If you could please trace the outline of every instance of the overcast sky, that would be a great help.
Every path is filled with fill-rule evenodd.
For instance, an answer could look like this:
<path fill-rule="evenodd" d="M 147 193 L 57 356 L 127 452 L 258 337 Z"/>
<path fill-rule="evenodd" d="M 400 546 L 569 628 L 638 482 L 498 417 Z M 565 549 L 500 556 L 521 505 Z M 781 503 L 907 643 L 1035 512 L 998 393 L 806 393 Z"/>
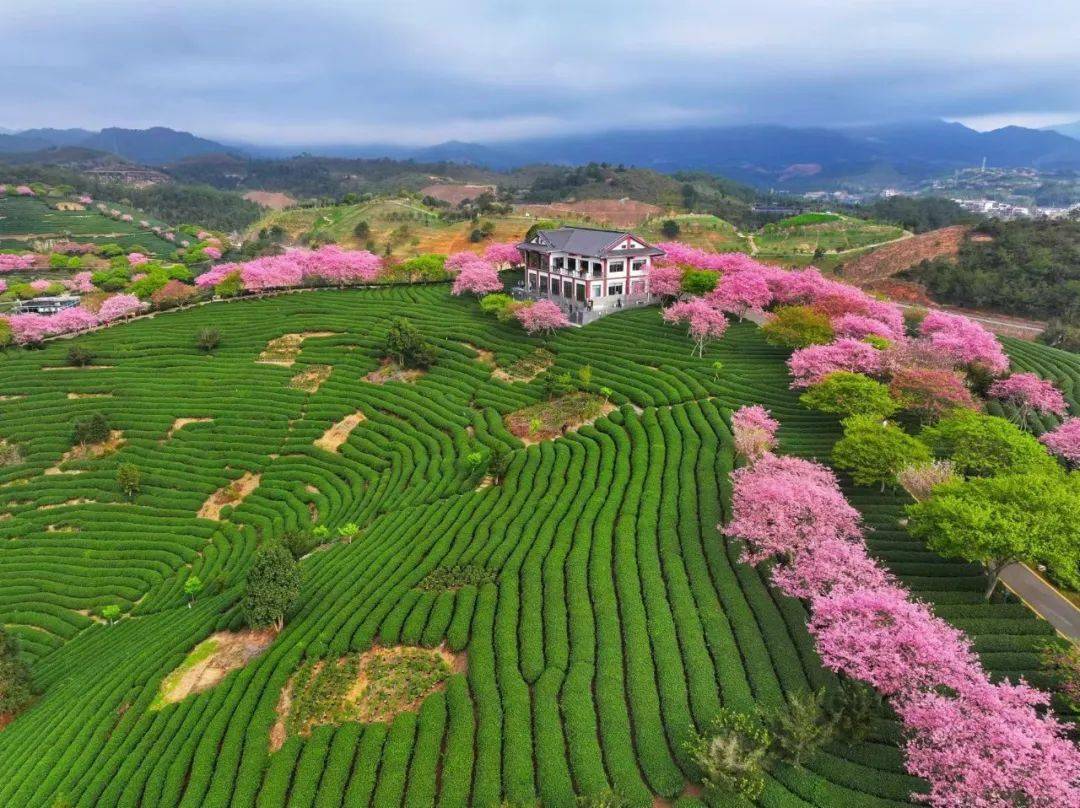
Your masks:
<path fill-rule="evenodd" d="M 287 144 L 387 142 L 418 145 L 452 139 L 489 141 L 570 131 L 759 122 L 802 124 L 863 123 L 934 116 L 962 121 L 983 129 L 1009 123 L 1037 126 L 1080 120 L 1080 11 L 1075 0 L 933 0 L 756 0 L 611 0 L 474 1 L 396 0 L 158 2 L 154 0 L 0 0 L 0 128 L 168 125 L 216 138 Z"/>

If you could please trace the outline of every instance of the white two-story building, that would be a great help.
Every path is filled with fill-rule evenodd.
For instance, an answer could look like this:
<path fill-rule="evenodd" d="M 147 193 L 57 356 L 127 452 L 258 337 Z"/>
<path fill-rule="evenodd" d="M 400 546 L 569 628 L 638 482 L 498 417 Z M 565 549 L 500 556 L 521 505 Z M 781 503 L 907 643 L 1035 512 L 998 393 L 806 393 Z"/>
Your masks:
<path fill-rule="evenodd" d="M 648 275 L 654 261 L 664 256 L 664 252 L 629 232 L 578 227 L 564 227 L 556 229 L 537 231 L 533 237 L 517 246 L 524 258 L 525 272 L 525 292 L 532 298 L 547 298 L 558 304 L 577 322 L 587 322 L 623 307 L 655 302 L 655 297 L 650 294 Z"/>

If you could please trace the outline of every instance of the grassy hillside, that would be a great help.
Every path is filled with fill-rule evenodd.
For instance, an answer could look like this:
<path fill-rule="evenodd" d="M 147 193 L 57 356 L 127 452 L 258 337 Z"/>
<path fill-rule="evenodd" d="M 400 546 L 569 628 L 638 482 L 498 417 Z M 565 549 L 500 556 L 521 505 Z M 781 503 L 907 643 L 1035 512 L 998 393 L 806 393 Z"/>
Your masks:
<path fill-rule="evenodd" d="M 778 596 L 720 535 L 732 461 L 727 409 L 762 402 L 781 420 L 784 451 L 823 457 L 839 433 L 836 420 L 802 409 L 788 385 L 784 351 L 765 345 L 754 325 L 739 323 L 699 361 L 689 358 L 686 340 L 651 308 L 628 311 L 545 341 L 481 315 L 475 302 L 451 298 L 445 285 L 394 289 L 312 292 L 198 307 L 3 356 L 0 378 L 0 435 L 21 448 L 25 460 L 0 470 L 0 620 L 20 637 L 44 695 L 0 734 L 0 805 L 148 806 L 527 805 L 575 806 L 575 795 L 599 795 L 611 786 L 635 807 L 677 797 L 697 775 L 683 745 L 692 726 L 705 727 L 721 705 L 783 707 L 791 694 L 836 683 L 818 664 L 800 603 Z M 900 527 L 901 498 L 860 489 L 848 492 L 872 525 L 871 548 L 919 595 L 971 635 L 991 671 L 1044 683 L 1035 650 L 1050 628 L 1014 601 L 982 603 L 980 570 L 930 554 Z M 418 708 L 378 723 L 334 722 L 307 732 L 286 727 L 270 752 L 282 692 L 296 671 L 374 646 L 431 646 L 465 654 L 462 667 Z M 267 649 L 211 687 L 161 708 L 158 685 L 183 663 L 199 664 L 209 634 L 241 626 L 237 604 L 245 571 L 258 544 L 316 522 L 332 529 L 354 522 L 360 534 L 305 557 L 300 605 Z M 759 804 L 784 808 L 906 805 L 919 783 L 902 773 L 896 724 L 882 714 L 865 744 L 828 746 L 801 769 L 778 766 Z M 504 416 L 541 401 L 544 377 L 507 383 L 505 373 L 543 346 L 553 355 L 552 374 L 592 366 L 592 385 L 610 387 L 617 411 L 563 437 L 526 448 L 504 428 Z M 436 364 L 414 382 L 369 383 L 391 315 L 408 315 L 437 346 Z M 112 455 L 64 462 L 74 422 L 100 411 L 120 434 Z M 479 448 L 499 446 L 513 453 L 503 484 L 479 486 L 465 459 Z M 292 367 L 256 362 L 269 343 L 287 334 L 307 334 Z M 135 463 L 142 471 L 142 490 L 131 502 L 117 489 L 118 464 Z M 72 343 L 95 353 L 96 367 L 55 371 Z M 459 588 L 428 584 L 461 564 L 485 573 Z M 193 336 L 205 326 L 221 329 L 221 347 L 211 355 L 197 351 Z M 187 609 L 182 584 L 195 574 L 208 584 L 195 607 Z M 354 426 L 338 449 L 326 449 L 326 434 L 347 421 Z M 126 615 L 110 627 L 94 617 L 108 603 Z M 229 491 L 243 491 L 218 511 L 204 509 Z M 324 380 L 314 393 L 295 384 L 313 376 Z"/>
<path fill-rule="evenodd" d="M 758 232 L 744 233 L 725 220 L 709 214 L 662 214 L 652 217 L 632 229 L 646 239 L 655 242 L 670 240 L 661 233 L 662 223 L 673 219 L 679 227 L 677 239 L 692 245 L 720 251 L 755 252 L 764 260 L 786 265 L 805 265 L 811 263 L 827 268 L 852 257 L 859 250 L 906 235 L 900 228 L 851 217 L 831 215 L 828 221 L 805 224 L 798 221 L 767 225 Z M 251 228 L 250 234 L 277 224 L 294 240 L 305 234 L 328 238 L 350 247 L 363 247 L 370 240 L 381 254 L 390 242 L 394 256 L 408 256 L 425 252 L 444 252 L 483 247 L 470 242 L 469 235 L 478 223 L 470 221 L 448 223 L 438 216 L 438 210 L 410 197 L 382 198 L 356 205 L 290 209 L 268 213 Z M 494 241 L 520 239 L 537 218 L 517 213 L 480 216 L 479 222 L 490 222 L 494 227 Z M 584 205 L 580 214 L 565 213 L 554 222 L 597 227 L 612 226 L 601 216 L 584 213 L 590 206 Z M 353 232 L 360 221 L 368 223 L 371 236 L 359 240 Z"/>
<path fill-rule="evenodd" d="M 118 221 L 103 215 L 90 205 L 84 210 L 58 211 L 52 206 L 57 200 L 7 195 L 0 197 L 0 250 L 22 250 L 46 252 L 53 242 L 72 240 L 97 244 L 116 243 L 126 247 L 140 245 L 155 255 L 171 255 L 176 247 L 146 228 L 140 227 L 138 221 L 147 217 L 132 208 L 119 205 L 109 206 L 134 216 L 135 222 Z M 149 220 L 152 225 L 161 225 L 157 220 Z"/>

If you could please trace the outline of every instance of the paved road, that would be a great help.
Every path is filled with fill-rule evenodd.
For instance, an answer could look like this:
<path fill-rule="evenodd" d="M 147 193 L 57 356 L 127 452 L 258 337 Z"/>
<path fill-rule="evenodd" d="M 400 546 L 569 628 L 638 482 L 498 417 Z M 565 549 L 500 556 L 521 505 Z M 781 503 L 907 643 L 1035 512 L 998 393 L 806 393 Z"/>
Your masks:
<path fill-rule="evenodd" d="M 1080 609 L 1066 598 L 1034 571 L 1022 564 L 1012 564 L 1001 572 L 1000 579 L 1011 590 L 1020 597 L 1037 613 L 1049 622 L 1062 634 L 1075 643 L 1080 644 Z"/>

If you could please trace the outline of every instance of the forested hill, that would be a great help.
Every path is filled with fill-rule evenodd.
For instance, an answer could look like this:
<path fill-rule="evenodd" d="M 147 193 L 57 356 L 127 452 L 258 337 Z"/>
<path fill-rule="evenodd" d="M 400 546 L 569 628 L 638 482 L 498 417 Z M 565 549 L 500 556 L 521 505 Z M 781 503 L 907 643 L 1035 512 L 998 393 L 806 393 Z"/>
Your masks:
<path fill-rule="evenodd" d="M 914 272 L 935 299 L 955 305 L 995 309 L 1006 313 L 1074 319 L 1080 312 L 1080 222 L 1056 220 L 1020 220 L 1011 222 L 989 221 L 980 225 L 962 246 L 955 262 L 940 260 L 922 263 Z"/>

